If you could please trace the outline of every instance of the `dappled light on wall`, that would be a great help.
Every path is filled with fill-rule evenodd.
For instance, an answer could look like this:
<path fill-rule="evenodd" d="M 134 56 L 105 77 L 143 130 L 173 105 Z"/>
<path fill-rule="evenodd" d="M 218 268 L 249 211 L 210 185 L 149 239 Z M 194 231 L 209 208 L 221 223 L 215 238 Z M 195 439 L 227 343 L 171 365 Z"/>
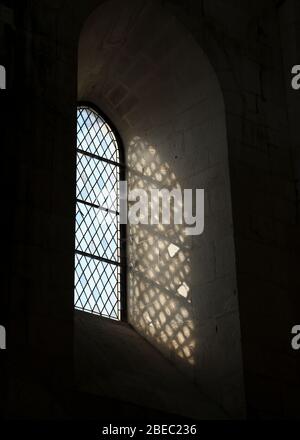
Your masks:
<path fill-rule="evenodd" d="M 194 355 L 195 349 L 194 324 L 192 317 L 192 304 L 190 283 L 191 279 L 191 266 L 189 240 L 185 233 L 185 228 L 183 224 L 174 224 L 174 217 L 179 208 L 175 203 L 171 210 L 171 224 L 162 224 L 160 212 L 154 223 L 133 225 L 129 224 L 128 239 L 130 240 L 128 262 L 129 320 L 134 327 L 153 344 L 157 346 L 165 355 L 172 359 L 176 357 L 191 365 L 195 363 Z M 174 174 L 167 163 L 161 160 L 156 147 L 136 136 L 130 143 L 128 150 L 128 189 L 142 188 L 148 191 L 152 189 L 166 189 L 170 191 L 181 188 Z M 151 211 L 149 207 L 149 216 Z"/>

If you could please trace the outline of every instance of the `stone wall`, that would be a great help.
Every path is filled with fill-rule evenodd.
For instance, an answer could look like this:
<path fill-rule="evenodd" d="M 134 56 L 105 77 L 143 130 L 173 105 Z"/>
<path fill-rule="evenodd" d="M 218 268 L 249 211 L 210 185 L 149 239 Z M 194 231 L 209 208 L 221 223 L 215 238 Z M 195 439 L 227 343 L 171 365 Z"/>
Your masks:
<path fill-rule="evenodd" d="M 184 182 L 209 186 L 207 203 L 209 217 L 207 234 L 191 244 L 196 268 L 203 267 L 192 284 L 191 295 L 194 302 L 200 301 L 198 315 L 192 317 L 206 337 L 197 340 L 201 359 L 196 360 L 201 372 L 211 366 L 211 375 L 192 374 L 226 408 L 239 417 L 243 416 L 242 391 L 244 382 L 248 417 L 269 418 L 296 416 L 297 406 L 296 395 L 299 391 L 299 357 L 290 350 L 290 328 L 297 323 L 299 309 L 297 267 L 299 253 L 298 166 L 299 131 L 296 118 L 297 102 L 289 87 L 290 62 L 296 65 L 299 2 L 211 0 L 197 1 L 153 1 L 192 35 L 191 43 L 200 58 L 206 61 L 204 82 L 193 76 L 197 71 L 182 72 L 179 81 L 194 81 L 201 88 L 215 73 L 224 97 L 227 134 L 227 149 L 222 139 L 212 141 L 213 128 L 205 129 L 205 122 L 224 123 L 220 106 L 219 119 L 213 117 L 216 102 L 220 103 L 218 91 L 212 108 L 206 106 L 204 120 L 196 110 L 197 124 L 183 125 L 184 143 L 174 143 L 174 128 L 158 135 L 157 121 L 167 116 L 175 104 L 160 108 L 156 121 L 145 121 L 133 112 L 136 101 L 124 96 L 149 69 L 146 61 L 161 60 L 173 49 L 172 23 L 155 35 L 161 44 L 151 47 L 149 56 L 136 57 L 123 88 L 110 97 L 115 103 L 104 100 L 98 103 L 116 122 L 126 144 L 138 123 L 143 134 L 156 126 L 148 142 L 173 135 L 163 146 L 164 162 L 170 161 L 172 147 L 176 151 L 171 166 L 180 176 L 188 148 L 199 153 L 194 181 L 187 173 L 182 176 Z M 7 326 L 9 350 L 4 354 L 10 373 L 4 384 L 9 388 L 9 415 L 21 415 L 24 407 L 28 416 L 65 416 L 60 404 L 66 391 L 72 389 L 73 344 L 73 264 L 75 191 L 76 107 L 77 97 L 77 51 L 80 32 L 88 16 L 101 2 L 95 0 L 79 2 L 45 0 L 37 2 L 27 0 L 18 5 L 8 1 L 1 1 L 1 27 L 0 65 L 6 63 L 8 78 L 7 100 L 1 96 L 1 111 L 5 128 L 2 167 L 3 190 L 6 215 L 2 219 L 7 260 L 2 269 L 5 288 L 1 296 L 1 324 Z M 169 71 L 159 62 L 160 71 L 156 78 L 168 85 Z M 105 51 L 109 52 L 123 31 L 118 27 Z M 234 361 L 240 358 L 238 342 L 233 346 L 229 341 L 239 341 L 240 326 L 243 368 Z M 162 88 L 162 102 L 176 97 L 166 88 Z M 188 101 L 193 99 L 200 89 L 192 87 Z M 170 67 L 180 68 L 175 54 Z M 196 148 L 199 136 L 207 142 Z M 141 87 L 139 97 L 148 92 Z M 152 108 L 157 108 L 158 102 L 155 98 Z M 188 87 L 181 90 L 188 97 Z M 216 388 L 211 387 L 218 375 Z M 142 44 L 143 38 L 131 44 Z M 210 91 L 204 97 L 211 99 Z"/>

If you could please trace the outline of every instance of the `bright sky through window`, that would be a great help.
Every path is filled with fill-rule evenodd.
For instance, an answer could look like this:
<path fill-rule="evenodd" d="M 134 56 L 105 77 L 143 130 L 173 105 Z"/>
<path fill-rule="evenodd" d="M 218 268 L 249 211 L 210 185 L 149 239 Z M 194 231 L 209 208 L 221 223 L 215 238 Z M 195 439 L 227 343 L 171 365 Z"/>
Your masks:
<path fill-rule="evenodd" d="M 111 128 L 100 115 L 88 106 L 79 106 L 77 113 L 77 158 L 76 219 L 75 256 L 75 308 L 80 310 L 114 319 L 120 319 L 120 280 L 121 266 L 120 243 L 119 207 L 119 186 L 120 176 L 119 147 L 115 136 Z"/>

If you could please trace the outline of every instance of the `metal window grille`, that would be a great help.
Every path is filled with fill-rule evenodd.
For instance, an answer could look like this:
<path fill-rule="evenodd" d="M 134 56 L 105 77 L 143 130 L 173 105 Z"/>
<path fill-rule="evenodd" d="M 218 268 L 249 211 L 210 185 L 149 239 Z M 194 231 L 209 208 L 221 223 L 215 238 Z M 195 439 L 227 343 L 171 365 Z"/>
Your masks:
<path fill-rule="evenodd" d="M 123 251 L 121 244 L 121 230 L 119 222 L 119 184 L 124 166 L 120 163 L 120 148 L 116 136 L 110 126 L 101 115 L 89 106 L 80 105 L 77 110 L 77 158 L 76 213 L 75 260 L 75 309 L 117 320 L 121 319 L 121 303 L 122 273 L 124 264 Z"/>

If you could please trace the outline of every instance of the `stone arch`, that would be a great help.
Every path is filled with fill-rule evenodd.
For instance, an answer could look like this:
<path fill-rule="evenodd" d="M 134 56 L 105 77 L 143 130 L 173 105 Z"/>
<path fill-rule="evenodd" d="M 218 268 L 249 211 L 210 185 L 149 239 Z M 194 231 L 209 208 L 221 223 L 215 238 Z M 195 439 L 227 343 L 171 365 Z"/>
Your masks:
<path fill-rule="evenodd" d="M 198 383 L 209 396 L 232 412 L 240 411 L 242 404 L 240 328 L 237 295 L 226 122 L 224 99 L 218 78 L 208 58 L 195 39 L 163 3 L 149 0 L 132 0 L 125 2 L 114 0 L 104 2 L 91 13 L 85 22 L 80 35 L 78 58 L 78 99 L 92 102 L 104 111 L 118 128 L 126 150 L 130 182 L 143 187 L 154 184 L 171 188 L 204 188 L 206 193 L 205 206 L 205 232 L 199 237 L 185 237 L 181 228 L 158 228 L 154 231 L 141 226 L 129 230 L 130 243 L 128 285 L 129 322 L 136 330 L 186 374 Z M 228 387 L 234 395 L 229 403 L 225 402 L 224 391 Z M 232 346 L 231 354 L 227 353 L 227 346 Z"/>

